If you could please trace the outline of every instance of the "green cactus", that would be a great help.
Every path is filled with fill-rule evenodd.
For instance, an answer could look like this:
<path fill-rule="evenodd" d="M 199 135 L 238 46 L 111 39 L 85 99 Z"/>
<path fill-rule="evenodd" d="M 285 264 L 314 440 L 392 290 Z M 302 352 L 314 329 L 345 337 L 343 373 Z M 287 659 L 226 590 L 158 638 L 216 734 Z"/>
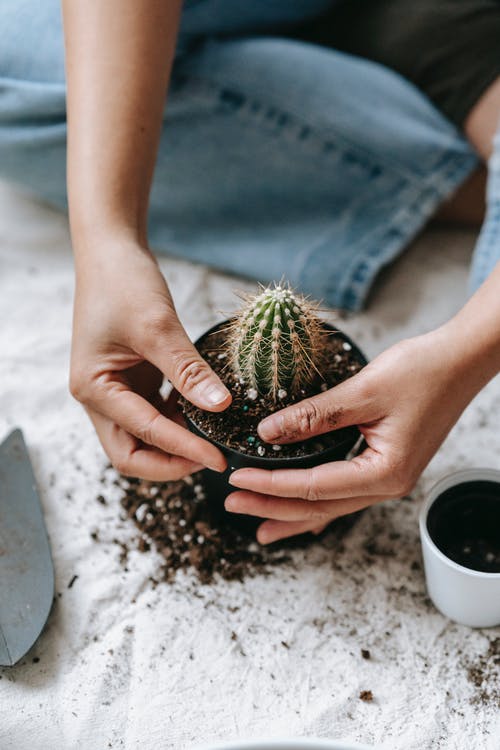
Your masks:
<path fill-rule="evenodd" d="M 246 297 L 246 303 L 233 320 L 227 334 L 227 344 L 230 363 L 235 375 L 257 393 L 271 397 L 274 401 L 296 395 L 318 377 L 325 346 L 325 329 L 317 314 L 318 308 L 316 304 L 297 294 L 286 284 L 282 283 L 263 289 L 258 295 Z"/>

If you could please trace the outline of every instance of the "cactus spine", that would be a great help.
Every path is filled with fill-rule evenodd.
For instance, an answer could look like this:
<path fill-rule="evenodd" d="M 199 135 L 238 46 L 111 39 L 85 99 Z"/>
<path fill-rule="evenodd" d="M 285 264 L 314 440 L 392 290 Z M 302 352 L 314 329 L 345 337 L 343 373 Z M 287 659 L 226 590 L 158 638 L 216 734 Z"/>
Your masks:
<path fill-rule="evenodd" d="M 258 295 L 246 297 L 246 303 L 233 320 L 228 332 L 227 342 L 230 361 L 234 374 L 262 395 L 268 395 L 274 400 L 296 395 L 317 377 L 321 366 L 326 335 L 321 321 L 317 315 L 318 306 L 297 294 L 287 285 L 282 283 L 271 288 L 265 288 Z"/>

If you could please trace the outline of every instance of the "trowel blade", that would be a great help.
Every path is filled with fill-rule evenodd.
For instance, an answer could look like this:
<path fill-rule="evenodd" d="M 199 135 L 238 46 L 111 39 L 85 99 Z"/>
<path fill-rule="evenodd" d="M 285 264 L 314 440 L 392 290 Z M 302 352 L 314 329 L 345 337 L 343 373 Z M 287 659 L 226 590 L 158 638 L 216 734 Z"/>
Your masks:
<path fill-rule="evenodd" d="M 40 635 L 50 611 L 54 594 L 54 572 L 48 539 L 29 455 L 21 431 L 16 428 L 0 446 L 0 666 L 12 666 L 24 656 Z"/>

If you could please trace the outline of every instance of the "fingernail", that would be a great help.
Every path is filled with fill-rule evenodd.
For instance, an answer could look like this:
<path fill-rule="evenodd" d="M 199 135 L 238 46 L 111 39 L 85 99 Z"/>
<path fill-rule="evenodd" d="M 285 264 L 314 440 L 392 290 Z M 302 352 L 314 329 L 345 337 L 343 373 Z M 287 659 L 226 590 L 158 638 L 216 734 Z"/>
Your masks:
<path fill-rule="evenodd" d="M 252 471 L 247 469 L 238 469 L 229 476 L 228 483 L 238 487 L 238 481 L 244 484 L 245 478 L 252 477 Z"/>
<path fill-rule="evenodd" d="M 283 418 L 278 414 L 274 414 L 261 421 L 258 427 L 258 432 L 261 438 L 267 441 L 275 440 L 281 436 Z"/>
<path fill-rule="evenodd" d="M 227 464 L 226 465 L 225 461 L 223 465 L 221 461 L 221 464 L 217 464 L 213 463 L 214 464 L 207 463 L 207 468 L 218 473 L 221 473 L 225 471 Z"/>
<path fill-rule="evenodd" d="M 234 502 L 232 498 L 228 497 L 229 498 L 226 498 L 224 506 L 226 511 L 230 512 L 234 512 Z"/>
<path fill-rule="evenodd" d="M 268 535 L 265 530 L 263 531 L 259 528 L 256 535 L 256 539 L 258 543 L 262 545 L 266 545 L 273 542 L 271 541 L 273 541 L 272 537 L 268 536 Z"/>
<path fill-rule="evenodd" d="M 221 385 L 216 384 L 212 384 L 204 389 L 201 395 L 206 401 L 212 405 L 216 405 L 221 403 L 225 401 L 229 395 L 229 391 Z"/>

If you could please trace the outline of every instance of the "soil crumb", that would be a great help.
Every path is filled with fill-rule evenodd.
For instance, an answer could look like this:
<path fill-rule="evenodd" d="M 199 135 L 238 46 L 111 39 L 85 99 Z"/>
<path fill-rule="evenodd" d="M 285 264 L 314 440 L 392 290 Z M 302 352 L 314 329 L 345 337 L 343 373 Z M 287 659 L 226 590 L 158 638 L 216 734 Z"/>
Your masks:
<path fill-rule="evenodd" d="M 373 702 L 373 694 L 371 690 L 364 690 L 360 692 L 359 697 L 362 701 L 367 702 Z"/>
<path fill-rule="evenodd" d="M 125 568 L 128 557 L 127 552 L 134 548 L 146 554 L 153 546 L 165 559 L 152 581 L 153 587 L 162 582 L 173 582 L 179 570 L 192 572 L 201 583 L 208 584 L 220 577 L 226 580 L 242 580 L 246 577 L 269 574 L 272 567 L 291 563 L 290 551 L 310 544 L 312 535 L 305 535 L 268 546 L 260 546 L 250 534 L 224 523 L 219 519 L 206 499 L 202 472 L 175 482 L 158 483 L 121 477 L 116 481 L 123 493 L 120 503 L 138 531 L 135 538 L 126 542 L 116 540 L 120 547 L 120 562 Z M 351 528 L 356 518 L 355 514 L 337 520 L 331 527 L 339 539 Z"/>
<path fill-rule="evenodd" d="M 475 687 L 475 694 L 472 699 L 472 703 L 480 705 L 494 705 L 500 709 L 500 637 L 496 637 L 489 641 L 489 644 L 484 654 L 468 665 L 467 672 L 468 679 Z"/>

